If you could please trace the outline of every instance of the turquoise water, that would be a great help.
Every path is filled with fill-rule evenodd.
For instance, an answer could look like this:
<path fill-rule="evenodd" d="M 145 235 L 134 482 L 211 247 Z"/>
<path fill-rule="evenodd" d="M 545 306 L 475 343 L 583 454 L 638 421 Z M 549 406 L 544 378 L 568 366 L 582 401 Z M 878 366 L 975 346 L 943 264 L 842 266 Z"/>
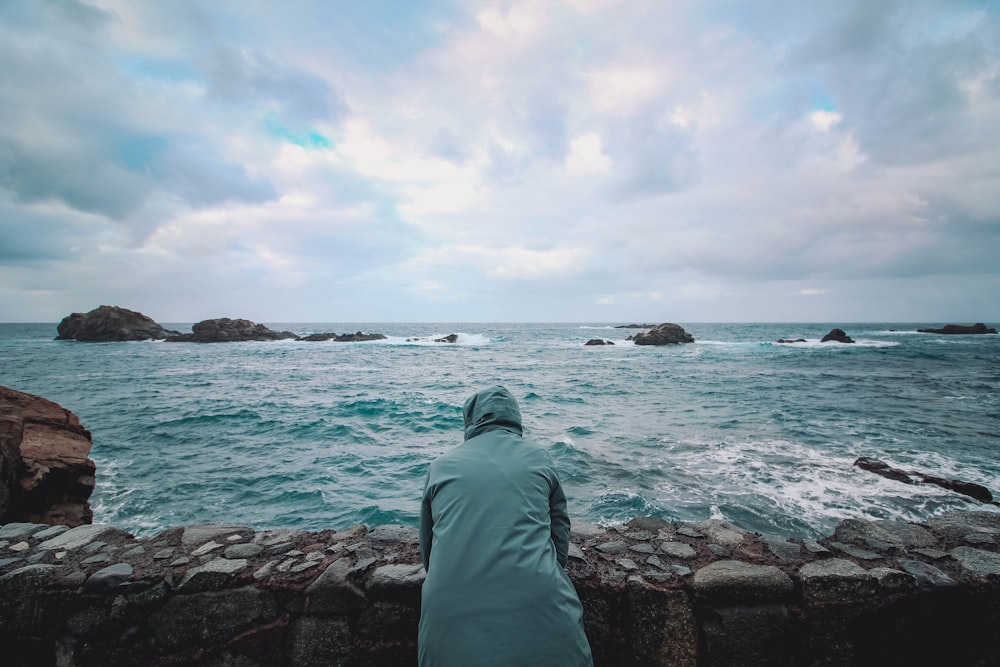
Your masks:
<path fill-rule="evenodd" d="M 339 528 L 358 523 L 417 523 L 423 477 L 430 460 L 461 441 L 461 405 L 472 392 L 496 382 L 507 386 L 520 401 L 528 433 L 550 451 L 560 471 L 574 517 L 606 524 L 649 513 L 684 522 L 723 517 L 753 530 L 795 537 L 823 537 L 844 517 L 919 519 L 943 510 L 984 506 L 937 487 L 904 485 L 852 467 L 856 456 L 875 456 L 897 466 L 981 483 L 1000 495 L 1000 335 L 950 336 L 912 333 L 920 324 L 837 324 L 857 341 L 856 345 L 819 344 L 832 324 L 683 324 L 698 343 L 673 347 L 637 347 L 623 340 L 631 331 L 594 324 L 326 324 L 268 323 L 297 333 L 375 331 L 389 335 L 386 341 L 362 343 L 269 342 L 203 345 L 154 342 L 89 344 L 55 340 L 55 324 L 0 324 L 0 384 L 49 398 L 78 414 L 93 436 L 99 483 L 92 499 L 96 519 L 145 536 L 177 524 L 213 521 L 240 523 L 258 527 Z M 458 344 L 407 342 L 406 338 L 459 334 Z M 616 341 L 616 346 L 583 347 L 594 336 Z M 772 340 L 805 337 L 806 344 L 779 345 Z M 167 324 L 186 331 L 191 324 Z"/>

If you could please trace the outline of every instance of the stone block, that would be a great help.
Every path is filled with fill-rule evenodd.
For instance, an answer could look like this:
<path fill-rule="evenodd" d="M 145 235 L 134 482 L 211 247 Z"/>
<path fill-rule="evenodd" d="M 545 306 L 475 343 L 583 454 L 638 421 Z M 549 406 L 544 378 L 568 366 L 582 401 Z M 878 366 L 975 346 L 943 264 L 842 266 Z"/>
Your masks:
<path fill-rule="evenodd" d="M 224 645 L 227 640 L 256 623 L 269 621 L 277 615 L 277 608 L 273 597 L 266 591 L 250 587 L 246 587 L 224 591 L 196 593 L 189 595 L 178 595 L 169 599 L 160 610 L 149 617 L 149 630 L 155 638 L 158 645 L 170 651 L 182 648 L 207 645 Z"/>
<path fill-rule="evenodd" d="M 705 612 L 701 623 L 707 655 L 705 662 L 713 667 L 753 667 L 793 665 L 798 663 L 799 633 L 786 607 L 782 605 L 769 604 L 749 606 L 733 606 L 714 608 Z"/>
<path fill-rule="evenodd" d="M 347 620 L 307 615 L 294 620 L 290 628 L 286 656 L 291 667 L 336 666 L 347 664 L 351 655 L 353 642 Z"/>
<path fill-rule="evenodd" d="M 731 603 L 740 602 L 756 602 L 760 603 L 784 601 L 790 596 L 794 588 L 793 583 L 789 576 L 774 566 L 760 565 L 732 560 L 722 560 L 710 564 L 695 571 L 693 587 L 697 597 L 713 602 L 722 601 Z"/>
<path fill-rule="evenodd" d="M 311 584 L 306 588 L 306 611 L 310 613 L 321 613 L 340 612 L 365 606 L 367 602 L 364 592 L 347 578 L 351 568 L 351 558 L 344 557 L 330 564 L 322 574 Z"/>
<path fill-rule="evenodd" d="M 877 581 L 862 568 L 854 563 L 843 559 L 830 559 L 808 563 L 799 569 L 798 576 L 802 586 L 803 601 L 811 605 L 831 603 L 848 603 L 865 599 L 875 593 L 877 588 Z"/>
<path fill-rule="evenodd" d="M 631 651 L 632 665 L 668 665 L 680 667 L 696 667 L 698 657 L 698 632 L 694 612 L 689 598 L 683 591 L 677 590 L 662 591 L 639 582 L 629 582 L 627 598 L 630 619 L 628 629 L 630 636 L 628 644 Z"/>
<path fill-rule="evenodd" d="M 966 571 L 978 576 L 992 578 L 1000 578 L 1000 554 L 970 547 L 962 546 L 952 549 L 951 554 Z"/>
<path fill-rule="evenodd" d="M 426 573 L 420 563 L 414 564 L 391 564 L 378 567 L 371 575 L 366 586 L 368 593 L 374 598 L 380 600 L 391 600 L 415 605 L 419 604 L 420 592 Z"/>
<path fill-rule="evenodd" d="M 215 558 L 207 563 L 189 570 L 178 586 L 179 590 L 187 592 L 195 592 L 220 589 L 239 572 L 247 567 L 247 559 L 235 559 Z"/>

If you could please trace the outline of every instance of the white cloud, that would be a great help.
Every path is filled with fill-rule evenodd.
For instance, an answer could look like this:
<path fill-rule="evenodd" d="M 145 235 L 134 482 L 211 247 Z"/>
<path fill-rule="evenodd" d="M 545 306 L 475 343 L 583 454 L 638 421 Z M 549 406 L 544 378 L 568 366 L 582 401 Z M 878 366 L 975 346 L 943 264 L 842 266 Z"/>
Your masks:
<path fill-rule="evenodd" d="M 823 110 L 816 110 L 809 114 L 809 118 L 816 129 L 825 132 L 830 131 L 836 125 L 842 121 L 842 115 L 836 112 Z"/>
<path fill-rule="evenodd" d="M 637 112 L 656 98 L 666 84 L 663 72 L 647 68 L 631 66 L 612 66 L 589 74 L 588 79 L 591 103 L 602 112 L 614 115 L 627 115 Z"/>
<path fill-rule="evenodd" d="M 571 174 L 584 173 L 606 173 L 610 171 L 613 165 L 611 158 L 603 152 L 601 136 L 592 132 L 574 138 L 570 143 L 570 152 L 566 158 L 565 164 L 567 171 Z"/>

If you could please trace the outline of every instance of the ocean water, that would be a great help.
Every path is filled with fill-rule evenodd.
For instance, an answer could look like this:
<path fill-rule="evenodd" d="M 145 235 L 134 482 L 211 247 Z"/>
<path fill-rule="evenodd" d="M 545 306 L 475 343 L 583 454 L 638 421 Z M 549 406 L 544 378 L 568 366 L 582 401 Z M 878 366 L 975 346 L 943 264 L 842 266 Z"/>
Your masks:
<path fill-rule="evenodd" d="M 920 519 L 949 509 L 996 509 L 934 486 L 902 484 L 853 467 L 857 456 L 873 456 L 899 467 L 980 483 L 1000 496 L 1000 335 L 952 336 L 913 333 L 919 324 L 683 324 L 698 342 L 682 346 L 638 347 L 624 340 L 632 331 L 601 324 L 337 324 L 269 323 L 272 328 L 300 333 L 371 331 L 387 334 L 388 340 L 362 343 L 277 342 L 212 344 L 145 342 L 93 344 L 54 340 L 55 324 L 0 324 L 0 384 L 46 397 L 75 412 L 92 433 L 98 483 L 92 501 L 96 520 L 145 536 L 185 523 L 224 522 L 267 528 L 339 529 L 356 523 L 417 525 L 424 474 L 430 461 L 462 440 L 461 404 L 471 393 L 491 384 L 505 384 L 520 401 L 527 433 L 550 452 L 559 470 L 574 518 L 606 524 L 652 514 L 674 521 L 729 520 L 748 529 L 791 537 L 816 538 L 829 534 L 842 518 Z M 852 345 L 817 342 L 835 325 L 858 341 Z M 456 345 L 406 340 L 458 333 Z M 615 346 L 584 347 L 595 336 L 615 341 Z M 782 346 L 776 339 L 803 337 L 809 342 Z"/>

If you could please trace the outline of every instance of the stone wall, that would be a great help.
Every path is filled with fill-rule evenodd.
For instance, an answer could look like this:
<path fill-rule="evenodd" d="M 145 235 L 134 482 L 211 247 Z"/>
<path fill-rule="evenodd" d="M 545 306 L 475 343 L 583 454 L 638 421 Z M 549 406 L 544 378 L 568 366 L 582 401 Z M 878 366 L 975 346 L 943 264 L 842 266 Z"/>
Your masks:
<path fill-rule="evenodd" d="M 1000 665 L 1000 512 L 966 512 L 933 517 L 922 523 L 844 521 L 833 535 L 817 542 L 801 542 L 750 533 L 728 523 L 672 524 L 649 517 L 611 528 L 575 523 L 568 570 L 585 606 L 585 622 L 597 665 L 742 665 L 915 664 Z M 413 665 L 422 579 L 415 531 L 397 525 L 316 532 L 281 530 L 257 532 L 244 526 L 197 525 L 172 529 L 142 540 L 107 525 L 55 526 L 12 522 L 0 528 L 0 637 L 4 665 L 207 665 L 248 667 L 258 665 Z"/>

